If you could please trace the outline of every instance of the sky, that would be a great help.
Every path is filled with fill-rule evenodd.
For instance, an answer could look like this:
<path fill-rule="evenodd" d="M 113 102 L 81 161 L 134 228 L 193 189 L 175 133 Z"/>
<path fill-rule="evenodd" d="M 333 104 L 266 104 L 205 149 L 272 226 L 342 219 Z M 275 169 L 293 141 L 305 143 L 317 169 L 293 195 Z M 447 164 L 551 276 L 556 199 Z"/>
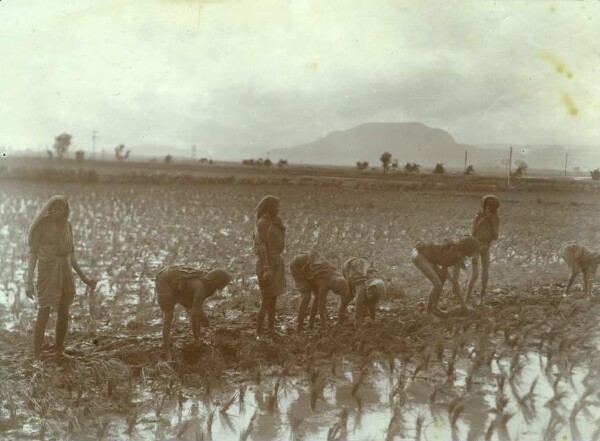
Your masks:
<path fill-rule="evenodd" d="M 91 151 L 93 129 L 97 131 L 97 149 L 113 150 L 116 144 L 170 146 L 187 150 L 197 144 L 199 155 L 243 155 L 257 149 L 284 147 L 312 141 L 332 131 L 348 129 L 360 123 L 417 121 L 449 132 L 459 143 L 576 144 L 600 144 L 600 2 L 596 0 L 537 1 L 309 0 L 121 0 L 0 0 L 0 147 L 11 150 L 45 150 L 61 132 L 73 134 L 73 145 Z"/>

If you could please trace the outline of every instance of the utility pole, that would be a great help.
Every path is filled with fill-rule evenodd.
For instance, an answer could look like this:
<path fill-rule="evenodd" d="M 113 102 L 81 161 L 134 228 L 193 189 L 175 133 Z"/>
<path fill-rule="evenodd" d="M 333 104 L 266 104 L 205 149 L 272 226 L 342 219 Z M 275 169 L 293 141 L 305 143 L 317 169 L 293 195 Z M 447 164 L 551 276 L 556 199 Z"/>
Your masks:
<path fill-rule="evenodd" d="M 197 156 L 197 147 L 196 145 L 192 145 L 191 150 L 191 157 L 192 161 L 195 161 Z"/>
<path fill-rule="evenodd" d="M 466 148 L 465 153 L 464 168 L 464 172 L 466 175 L 467 169 L 467 161 L 468 155 L 468 151 Z"/>
<path fill-rule="evenodd" d="M 513 148 L 511 145 L 509 155 L 508 174 L 508 188 L 510 191 L 510 182 L 511 174 L 512 158 L 512 154 Z"/>
<path fill-rule="evenodd" d="M 568 151 L 565 156 L 565 162 L 564 175 L 564 179 L 568 178 L 567 177 L 567 172 L 568 156 Z"/>
<path fill-rule="evenodd" d="M 97 131 L 94 129 L 92 133 L 92 159 L 95 159 L 95 154 Z"/>

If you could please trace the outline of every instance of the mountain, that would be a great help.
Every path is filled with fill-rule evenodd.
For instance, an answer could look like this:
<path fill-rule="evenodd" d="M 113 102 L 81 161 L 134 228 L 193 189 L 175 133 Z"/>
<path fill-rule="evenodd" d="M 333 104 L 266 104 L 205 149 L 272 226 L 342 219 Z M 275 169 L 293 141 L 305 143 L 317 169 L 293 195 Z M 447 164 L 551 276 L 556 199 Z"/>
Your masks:
<path fill-rule="evenodd" d="M 409 162 L 416 162 L 422 165 L 432 165 L 438 162 L 442 162 L 449 166 L 461 166 L 464 162 L 464 156 L 465 146 L 457 143 L 449 133 L 443 130 L 429 127 L 421 123 L 412 122 L 408 123 L 365 123 L 344 131 L 335 131 L 318 140 L 286 149 L 277 149 L 271 150 L 271 154 L 275 159 L 282 158 L 295 163 L 301 162 L 306 163 L 340 165 L 352 165 L 359 161 L 368 161 L 372 164 L 378 164 L 380 155 L 384 152 L 389 152 L 402 163 Z"/>
<path fill-rule="evenodd" d="M 380 165 L 379 158 L 383 152 L 389 152 L 401 165 L 407 162 L 415 162 L 429 168 L 439 162 L 451 168 L 464 168 L 465 151 L 469 152 L 467 162 L 477 168 L 504 168 L 508 160 L 510 147 L 513 146 L 513 164 L 517 161 L 524 161 L 532 168 L 564 170 L 565 154 L 569 153 L 568 170 L 578 167 L 585 171 L 597 167 L 600 156 L 600 146 L 491 144 L 471 145 L 457 143 L 449 133 L 441 129 L 429 127 L 416 121 L 406 123 L 365 123 L 343 131 L 336 131 L 312 142 L 287 148 L 274 149 L 270 151 L 271 160 L 285 159 L 292 163 L 342 165 L 353 165 L 358 161 L 368 161 L 372 166 Z"/>

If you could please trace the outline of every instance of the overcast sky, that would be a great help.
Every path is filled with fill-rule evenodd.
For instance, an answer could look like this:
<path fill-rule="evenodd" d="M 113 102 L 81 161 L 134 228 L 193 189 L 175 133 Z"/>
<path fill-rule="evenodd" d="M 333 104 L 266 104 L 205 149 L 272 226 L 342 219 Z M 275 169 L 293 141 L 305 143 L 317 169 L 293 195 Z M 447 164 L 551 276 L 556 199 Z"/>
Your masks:
<path fill-rule="evenodd" d="M 200 152 L 216 153 L 220 148 L 279 147 L 310 141 L 334 130 L 346 129 L 364 122 L 417 121 L 447 130 L 460 143 L 508 142 L 526 144 L 561 143 L 600 144 L 600 1 L 460 1 L 292 0 L 286 1 L 110 0 L 0 0 L 0 145 L 36 149 L 52 145 L 53 137 L 65 131 L 74 135 L 74 145 L 90 149 L 92 129 L 98 130 L 98 148 L 111 149 L 118 143 L 169 145 L 186 149 L 197 143 Z"/>

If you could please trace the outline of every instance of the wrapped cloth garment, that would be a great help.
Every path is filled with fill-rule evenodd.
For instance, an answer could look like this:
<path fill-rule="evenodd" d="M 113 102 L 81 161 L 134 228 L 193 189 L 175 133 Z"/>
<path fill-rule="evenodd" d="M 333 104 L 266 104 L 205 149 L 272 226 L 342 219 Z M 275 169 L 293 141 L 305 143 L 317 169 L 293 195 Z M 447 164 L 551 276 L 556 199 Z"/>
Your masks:
<path fill-rule="evenodd" d="M 28 234 L 28 242 L 31 253 L 37 255 L 37 279 L 36 288 L 39 307 L 52 307 L 56 309 L 61 305 L 71 305 L 75 294 L 75 286 L 73 278 L 71 261 L 70 257 L 74 250 L 72 227 L 68 220 L 69 207 L 67 199 L 63 196 L 57 195 L 49 199 L 40 211 L 30 226 Z M 51 218 L 50 209 L 56 204 L 63 204 L 66 211 L 64 220 L 58 221 Z"/>
<path fill-rule="evenodd" d="M 193 290 L 187 288 L 187 282 L 192 279 L 200 279 L 205 283 L 207 291 L 207 296 L 212 295 L 218 289 L 224 288 L 232 278 L 225 270 L 217 269 L 208 272 L 203 270 L 183 265 L 173 265 L 161 269 L 156 275 L 155 280 L 157 295 L 157 300 L 160 306 L 164 309 L 173 306 L 178 303 L 188 309 L 192 308 L 195 294 Z"/>
<path fill-rule="evenodd" d="M 267 209 L 279 199 L 272 196 L 266 196 L 261 202 L 257 210 L 257 217 L 254 234 L 254 249 L 256 257 L 256 273 L 258 277 L 261 294 L 266 297 L 275 297 L 280 295 L 285 291 L 286 285 L 285 268 L 282 255 L 285 245 L 285 229 L 279 216 L 273 217 Z M 265 268 L 269 268 L 269 276 L 268 281 L 264 279 Z"/>
<path fill-rule="evenodd" d="M 356 287 L 362 284 L 364 284 L 371 280 L 376 280 L 377 271 L 372 264 L 365 257 L 354 257 L 345 261 L 342 267 L 342 273 L 344 277 L 349 283 L 351 292 L 353 297 L 356 295 Z"/>
<path fill-rule="evenodd" d="M 561 255 L 569 267 L 577 272 L 585 268 L 589 264 L 596 263 L 595 261 L 599 256 L 599 254 L 592 251 L 586 247 L 576 242 L 572 241 L 566 243 L 561 246 Z"/>

